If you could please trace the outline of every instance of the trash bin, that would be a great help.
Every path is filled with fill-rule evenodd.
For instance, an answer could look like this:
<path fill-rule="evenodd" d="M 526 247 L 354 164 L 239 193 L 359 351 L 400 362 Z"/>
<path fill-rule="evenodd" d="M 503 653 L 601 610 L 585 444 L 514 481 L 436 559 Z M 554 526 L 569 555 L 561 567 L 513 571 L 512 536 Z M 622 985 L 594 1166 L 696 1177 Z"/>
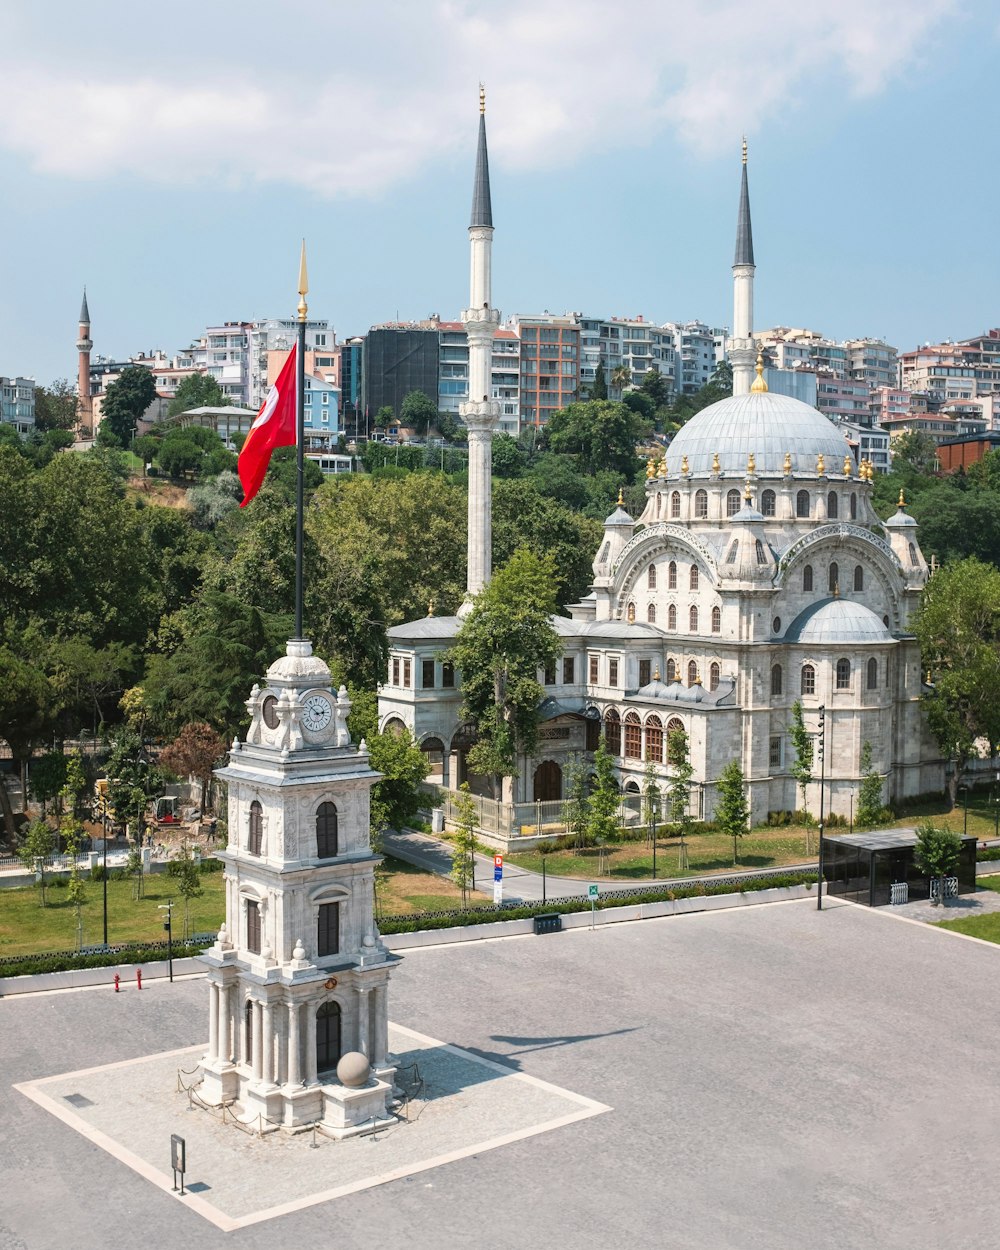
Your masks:
<path fill-rule="evenodd" d="M 432 833 L 442 833 L 445 827 L 444 816 L 444 812 L 443 808 L 434 808 L 431 813 L 432 819 Z"/>
<path fill-rule="evenodd" d="M 537 935 L 557 932 L 561 931 L 561 915 L 557 913 L 535 915 L 534 919 L 534 933 Z"/>

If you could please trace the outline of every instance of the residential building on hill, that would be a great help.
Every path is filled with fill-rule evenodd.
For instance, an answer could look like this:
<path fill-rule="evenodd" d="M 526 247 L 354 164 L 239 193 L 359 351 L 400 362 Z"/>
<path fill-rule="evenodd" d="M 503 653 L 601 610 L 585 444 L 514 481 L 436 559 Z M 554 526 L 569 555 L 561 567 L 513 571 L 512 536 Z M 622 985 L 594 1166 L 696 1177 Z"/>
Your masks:
<path fill-rule="evenodd" d="M 23 436 L 30 434 L 35 428 L 35 382 L 32 378 L 0 376 L 0 422 L 11 425 Z"/>

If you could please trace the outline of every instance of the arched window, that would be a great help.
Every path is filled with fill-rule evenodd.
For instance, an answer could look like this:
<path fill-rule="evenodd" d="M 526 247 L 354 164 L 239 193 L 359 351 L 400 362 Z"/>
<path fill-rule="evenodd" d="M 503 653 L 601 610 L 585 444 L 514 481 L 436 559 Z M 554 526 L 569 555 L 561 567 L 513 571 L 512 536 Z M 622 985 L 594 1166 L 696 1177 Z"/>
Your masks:
<path fill-rule="evenodd" d="M 317 956 L 322 957 L 339 953 L 340 930 L 339 911 L 339 902 L 323 903 L 319 906 L 317 926 Z"/>
<path fill-rule="evenodd" d="M 838 519 L 838 496 L 836 492 L 831 491 L 828 495 L 827 505 L 828 519 Z"/>
<path fill-rule="evenodd" d="M 259 954 L 261 950 L 261 918 L 259 901 L 250 899 L 246 903 L 246 943 L 248 951 L 255 954 Z"/>
<path fill-rule="evenodd" d="M 864 588 L 864 571 L 862 565 L 856 565 L 854 572 L 854 592 L 862 592 Z"/>
<path fill-rule="evenodd" d="M 681 497 L 679 491 L 672 491 L 670 502 L 670 512 L 671 518 L 679 518 L 681 514 Z"/>
<path fill-rule="evenodd" d="M 768 517 L 774 517 L 776 514 L 776 495 L 773 490 L 767 489 L 762 492 L 760 499 L 760 510 L 763 516 Z"/>
<path fill-rule="evenodd" d="M 663 734 L 662 723 L 659 717 L 651 714 L 646 720 L 646 761 L 659 764 L 663 764 Z"/>
<path fill-rule="evenodd" d="M 727 554 L 726 561 L 727 564 L 735 564 L 739 548 L 739 540 L 734 539 Z"/>
<path fill-rule="evenodd" d="M 858 508 L 857 501 L 857 494 L 853 491 L 850 496 L 850 518 L 853 520 L 857 518 L 857 512 Z"/>
<path fill-rule="evenodd" d="M 676 561 L 671 560 L 668 565 L 668 589 L 677 589 L 677 566 Z"/>
<path fill-rule="evenodd" d="M 703 489 L 696 490 L 695 498 L 694 513 L 696 518 L 706 518 L 708 515 L 708 496 L 707 491 Z"/>
<path fill-rule="evenodd" d="M 711 631 L 714 633 L 721 633 L 721 608 L 717 605 L 712 608 L 711 617 Z"/>
<path fill-rule="evenodd" d="M 679 731 L 683 732 L 684 728 L 683 723 L 679 718 L 673 717 L 667 722 L 666 731 L 667 736 L 675 732 Z"/>
<path fill-rule="evenodd" d="M 317 856 L 322 859 L 336 857 L 338 853 L 338 825 L 337 808 L 333 802 L 324 802 L 318 807 L 316 820 Z"/>
<path fill-rule="evenodd" d="M 652 624 L 656 622 L 656 604 L 650 603 L 647 610 L 647 621 Z"/>
<path fill-rule="evenodd" d="M 626 716 L 624 722 L 624 755 L 626 759 L 641 759 L 641 722 L 636 712 L 629 712 Z"/>
<path fill-rule="evenodd" d="M 699 620 L 698 609 L 696 606 L 691 606 L 689 613 L 689 633 L 698 633 Z"/>
<path fill-rule="evenodd" d="M 316 1013 L 316 1059 L 318 1072 L 334 1071 L 341 1057 L 341 1008 L 335 1000 L 328 1000 L 319 1007 Z"/>
<path fill-rule="evenodd" d="M 774 664 L 771 669 L 770 692 L 772 697 L 782 696 L 783 691 L 783 672 L 781 664 Z"/>
<path fill-rule="evenodd" d="M 657 492 L 656 497 L 655 512 L 657 519 L 660 515 L 661 511 L 661 496 L 659 492 Z"/>
<path fill-rule="evenodd" d="M 262 808 L 259 801 L 255 800 L 250 803 L 249 816 L 249 823 L 247 849 L 250 854 L 260 856 L 262 848 Z"/>
<path fill-rule="evenodd" d="M 851 667 L 850 662 L 847 658 L 842 658 L 837 661 L 836 668 L 836 688 L 839 690 L 846 690 L 850 688 L 851 676 Z"/>
<path fill-rule="evenodd" d="M 609 709 L 605 714 L 605 735 L 606 747 L 609 753 L 618 756 L 621 751 L 621 726 L 618 712 L 614 709 Z"/>
<path fill-rule="evenodd" d="M 636 611 L 634 602 L 630 601 L 627 606 L 627 619 L 628 623 L 635 623 Z"/>
<path fill-rule="evenodd" d="M 648 566 L 647 573 L 647 589 L 656 589 L 656 565 L 652 563 Z"/>
<path fill-rule="evenodd" d="M 796 496 L 796 516 L 799 518 L 808 518 L 810 514 L 810 505 L 809 492 L 806 490 L 799 490 Z"/>
<path fill-rule="evenodd" d="M 710 665 L 709 678 L 709 690 L 713 691 L 717 690 L 720 682 L 721 673 L 721 669 L 718 662 L 714 662 Z"/>
<path fill-rule="evenodd" d="M 839 566 L 837 562 L 831 562 L 829 569 L 828 584 L 829 593 L 839 592 Z"/>
<path fill-rule="evenodd" d="M 244 1009 L 244 1044 L 243 1048 L 244 1062 L 249 1066 L 253 1064 L 253 1025 L 254 1003 L 252 999 L 247 999 Z"/>
<path fill-rule="evenodd" d="M 804 695 L 811 695 L 815 694 L 815 668 L 810 664 L 805 664 L 801 671 L 801 693 Z"/>
<path fill-rule="evenodd" d="M 667 683 L 671 683 L 677 681 L 677 672 L 676 663 L 673 658 L 668 658 L 666 668 L 666 679 Z"/>
<path fill-rule="evenodd" d="M 760 565 L 766 564 L 767 559 L 762 541 L 758 539 L 755 542 L 755 552 L 757 563 Z"/>
<path fill-rule="evenodd" d="M 810 592 L 813 590 L 813 569 L 811 565 L 806 565 L 803 570 L 803 591 Z"/>
<path fill-rule="evenodd" d="M 912 566 L 918 566 L 918 561 L 916 547 L 914 543 L 910 542 L 908 545 L 910 562 Z"/>
<path fill-rule="evenodd" d="M 699 570 L 696 565 L 692 565 L 690 569 L 689 578 L 689 588 L 693 591 L 699 589 L 700 579 Z"/>
<path fill-rule="evenodd" d="M 872 657 L 867 661 L 867 689 L 872 690 L 877 689 L 878 683 L 878 663 L 876 658 Z"/>
<path fill-rule="evenodd" d="M 668 607 L 668 611 L 667 626 L 668 630 L 675 631 L 677 628 L 677 610 L 675 604 L 670 604 Z"/>
<path fill-rule="evenodd" d="M 726 508 L 727 516 L 733 516 L 740 511 L 741 503 L 741 498 L 739 490 L 735 489 L 728 490 L 726 501 Z"/>
<path fill-rule="evenodd" d="M 698 670 L 697 663 L 693 660 L 688 662 L 687 673 L 688 686 L 693 686 L 698 683 Z"/>

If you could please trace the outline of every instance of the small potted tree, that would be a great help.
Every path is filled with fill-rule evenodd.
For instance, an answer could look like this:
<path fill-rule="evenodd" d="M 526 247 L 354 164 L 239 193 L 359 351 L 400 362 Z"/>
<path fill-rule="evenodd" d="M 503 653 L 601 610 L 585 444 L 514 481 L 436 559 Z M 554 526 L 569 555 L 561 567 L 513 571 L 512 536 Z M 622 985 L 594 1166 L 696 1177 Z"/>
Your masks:
<path fill-rule="evenodd" d="M 920 824 L 914 853 L 917 866 L 932 879 L 931 894 L 931 905 L 939 905 L 945 901 L 945 878 L 956 873 L 960 861 L 961 849 L 961 839 L 958 834 L 946 828 L 936 826 L 929 822 Z M 937 898 L 933 886 L 933 880 L 937 880 Z"/>

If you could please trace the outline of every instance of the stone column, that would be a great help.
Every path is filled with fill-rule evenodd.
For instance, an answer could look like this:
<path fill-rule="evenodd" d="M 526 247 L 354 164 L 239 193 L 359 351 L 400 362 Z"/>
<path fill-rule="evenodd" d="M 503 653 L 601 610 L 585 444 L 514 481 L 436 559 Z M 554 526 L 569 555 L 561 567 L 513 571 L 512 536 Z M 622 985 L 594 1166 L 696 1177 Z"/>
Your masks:
<path fill-rule="evenodd" d="M 306 1003 L 306 1034 L 305 1038 L 306 1048 L 306 1084 L 313 1085 L 318 1084 L 317 1065 L 317 1043 L 315 1019 L 315 1003 Z"/>
<path fill-rule="evenodd" d="M 219 1053 L 219 998 L 220 988 L 215 982 L 209 982 L 209 1047 L 208 1056 L 209 1060 L 216 1060 Z"/>
<path fill-rule="evenodd" d="M 357 1025 L 357 1050 L 370 1059 L 369 1046 L 369 1030 L 370 1018 L 369 987 L 359 987 L 357 1001 L 358 1020 Z"/>
<path fill-rule="evenodd" d="M 288 1060 L 288 1028 L 287 1015 L 281 1011 L 281 1004 L 279 1003 L 275 1012 L 276 1067 L 272 1079 L 275 1084 L 283 1085 L 287 1082 Z"/>
<path fill-rule="evenodd" d="M 372 1041 L 372 1049 L 371 1062 L 374 1067 L 382 1066 L 386 1062 L 387 1039 L 386 1005 L 387 997 L 385 984 L 381 984 L 374 987 L 375 1003 L 375 1020 L 374 1037 Z"/>
<path fill-rule="evenodd" d="M 262 1006 L 262 1061 L 261 1076 L 264 1083 L 269 1084 L 273 1081 L 274 1051 L 273 1009 L 270 1001 L 265 1000 Z"/>
<path fill-rule="evenodd" d="M 261 1081 L 263 1066 L 262 1019 L 261 1004 L 255 1000 L 251 1000 L 252 1004 L 252 1032 L 251 1049 L 252 1073 L 254 1080 Z"/>
<path fill-rule="evenodd" d="M 294 1001 L 288 1004 L 288 1045 L 287 1082 L 289 1086 L 297 1086 L 301 1084 L 300 1065 L 301 1052 L 300 1033 L 300 1005 Z"/>

